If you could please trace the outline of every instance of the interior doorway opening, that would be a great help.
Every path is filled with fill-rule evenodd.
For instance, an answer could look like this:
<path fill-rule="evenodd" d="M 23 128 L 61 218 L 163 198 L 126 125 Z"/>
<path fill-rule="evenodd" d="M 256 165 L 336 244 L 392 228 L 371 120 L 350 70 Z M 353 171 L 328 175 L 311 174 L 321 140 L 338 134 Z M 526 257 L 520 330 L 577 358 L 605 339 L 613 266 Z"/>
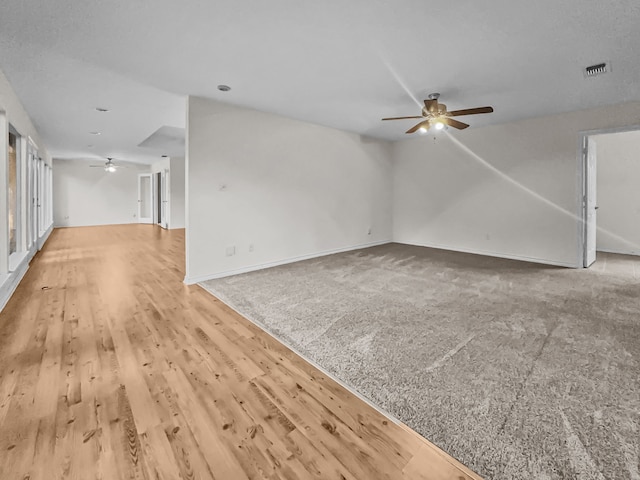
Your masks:
<path fill-rule="evenodd" d="M 138 219 L 139 223 L 152 223 L 153 215 L 153 199 L 152 176 L 150 173 L 138 174 Z"/>
<path fill-rule="evenodd" d="M 161 224 L 162 220 L 161 218 L 162 214 L 162 203 L 164 199 L 162 194 L 161 181 L 161 172 L 154 173 L 154 224 Z"/>
<path fill-rule="evenodd" d="M 158 225 L 165 229 L 168 229 L 168 222 L 169 196 L 168 183 L 169 171 L 165 169 L 165 170 L 153 173 L 153 223 Z"/>
<path fill-rule="evenodd" d="M 640 125 L 621 128 L 583 132 L 580 138 L 581 184 L 580 209 L 582 222 L 580 228 L 582 263 L 583 267 L 587 268 L 597 261 L 597 251 L 603 252 L 630 255 L 640 255 L 640 188 L 640 162 L 637 162 L 637 156 L 640 151 Z"/>

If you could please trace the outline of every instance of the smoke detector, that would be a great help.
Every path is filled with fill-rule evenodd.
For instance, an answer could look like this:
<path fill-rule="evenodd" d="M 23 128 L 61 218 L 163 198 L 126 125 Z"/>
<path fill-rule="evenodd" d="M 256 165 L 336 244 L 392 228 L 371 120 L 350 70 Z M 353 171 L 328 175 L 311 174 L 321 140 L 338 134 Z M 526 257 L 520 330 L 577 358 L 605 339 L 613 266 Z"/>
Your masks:
<path fill-rule="evenodd" d="M 610 62 L 603 62 L 596 64 L 592 65 L 585 68 L 584 71 L 585 78 L 593 77 L 599 75 L 607 73 L 611 71 L 611 67 Z"/>

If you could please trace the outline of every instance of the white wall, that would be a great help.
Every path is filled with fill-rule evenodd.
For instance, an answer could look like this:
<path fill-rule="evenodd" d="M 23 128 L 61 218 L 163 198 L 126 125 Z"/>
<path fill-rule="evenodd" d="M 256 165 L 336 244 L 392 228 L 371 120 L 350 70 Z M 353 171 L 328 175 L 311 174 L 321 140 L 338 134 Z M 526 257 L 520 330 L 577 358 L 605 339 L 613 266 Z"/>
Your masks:
<path fill-rule="evenodd" d="M 32 122 L 2 71 L 0 69 L 0 111 L 4 111 L 10 122 L 22 137 L 31 137 L 39 149 L 39 156 L 49 165 L 51 165 L 51 160 L 39 135 Z"/>
<path fill-rule="evenodd" d="M 597 203 L 599 207 L 597 214 L 597 249 L 601 251 L 640 255 L 640 131 L 634 131 L 610 134 L 598 135 L 593 137 L 596 143 L 597 159 Z"/>
<path fill-rule="evenodd" d="M 70 160 L 54 159 L 53 179 L 54 199 L 54 222 L 56 226 L 80 226 L 137 223 L 137 201 L 138 173 L 149 172 L 149 166 L 129 164 L 128 168 L 119 169 L 115 172 L 109 173 L 102 168 L 90 168 L 89 165 L 104 163 L 100 160 Z"/>
<path fill-rule="evenodd" d="M 580 221 L 578 217 L 581 173 L 578 158 L 579 132 L 636 124 L 640 124 L 640 102 L 634 102 L 621 105 L 515 122 L 508 124 L 456 131 L 452 135 L 485 161 L 487 165 L 459 145 L 443 136 L 434 143 L 432 136 L 397 142 L 394 146 L 394 195 L 393 199 L 394 241 L 429 246 L 571 266 L 581 266 L 578 236 Z"/>
<path fill-rule="evenodd" d="M 192 96 L 188 101 L 187 160 L 187 283 L 328 252 L 389 241 L 391 237 L 391 176 L 390 145 L 386 142 L 366 139 L 354 134 Z M 226 249 L 233 246 L 237 254 L 227 257 Z"/>
<path fill-rule="evenodd" d="M 151 165 L 150 172 L 155 173 L 161 172 L 165 170 L 170 168 L 170 160 L 167 156 L 166 158 L 162 158 L 153 164 Z"/>
<path fill-rule="evenodd" d="M 169 228 L 174 229 L 185 228 L 185 157 L 170 157 L 170 223 Z"/>

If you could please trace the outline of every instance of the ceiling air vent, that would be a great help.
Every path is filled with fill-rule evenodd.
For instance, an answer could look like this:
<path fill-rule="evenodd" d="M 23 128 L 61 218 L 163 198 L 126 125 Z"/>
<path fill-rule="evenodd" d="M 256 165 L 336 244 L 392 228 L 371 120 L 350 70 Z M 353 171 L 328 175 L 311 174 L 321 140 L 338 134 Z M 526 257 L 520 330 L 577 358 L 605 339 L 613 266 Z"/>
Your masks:
<path fill-rule="evenodd" d="M 585 73 L 585 77 L 592 77 L 609 72 L 611 67 L 606 63 L 600 63 L 590 66 L 586 67 L 584 71 Z"/>

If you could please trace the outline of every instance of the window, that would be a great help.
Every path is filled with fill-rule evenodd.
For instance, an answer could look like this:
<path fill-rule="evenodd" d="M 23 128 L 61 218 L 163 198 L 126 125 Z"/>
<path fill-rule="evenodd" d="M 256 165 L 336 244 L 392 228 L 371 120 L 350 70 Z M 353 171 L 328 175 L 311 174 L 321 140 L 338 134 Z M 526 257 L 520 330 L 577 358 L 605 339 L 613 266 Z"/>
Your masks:
<path fill-rule="evenodd" d="M 38 235 L 39 231 L 38 226 L 38 184 L 38 158 L 37 151 L 34 151 L 30 166 L 31 170 L 30 198 L 31 204 L 31 215 L 30 219 L 31 231 L 31 243 L 33 244 L 37 243 Z"/>
<path fill-rule="evenodd" d="M 38 236 L 42 236 L 44 234 L 45 226 L 44 210 L 45 188 L 44 174 L 45 170 L 45 164 L 42 158 L 39 158 L 38 161 L 38 204 L 37 203 L 38 210 L 38 214 L 39 224 L 38 228 L 39 232 Z"/>
<path fill-rule="evenodd" d="M 8 217 L 9 239 L 9 254 L 12 255 L 18 251 L 20 229 L 19 192 L 20 188 L 19 169 L 19 136 L 10 126 L 8 144 Z"/>

